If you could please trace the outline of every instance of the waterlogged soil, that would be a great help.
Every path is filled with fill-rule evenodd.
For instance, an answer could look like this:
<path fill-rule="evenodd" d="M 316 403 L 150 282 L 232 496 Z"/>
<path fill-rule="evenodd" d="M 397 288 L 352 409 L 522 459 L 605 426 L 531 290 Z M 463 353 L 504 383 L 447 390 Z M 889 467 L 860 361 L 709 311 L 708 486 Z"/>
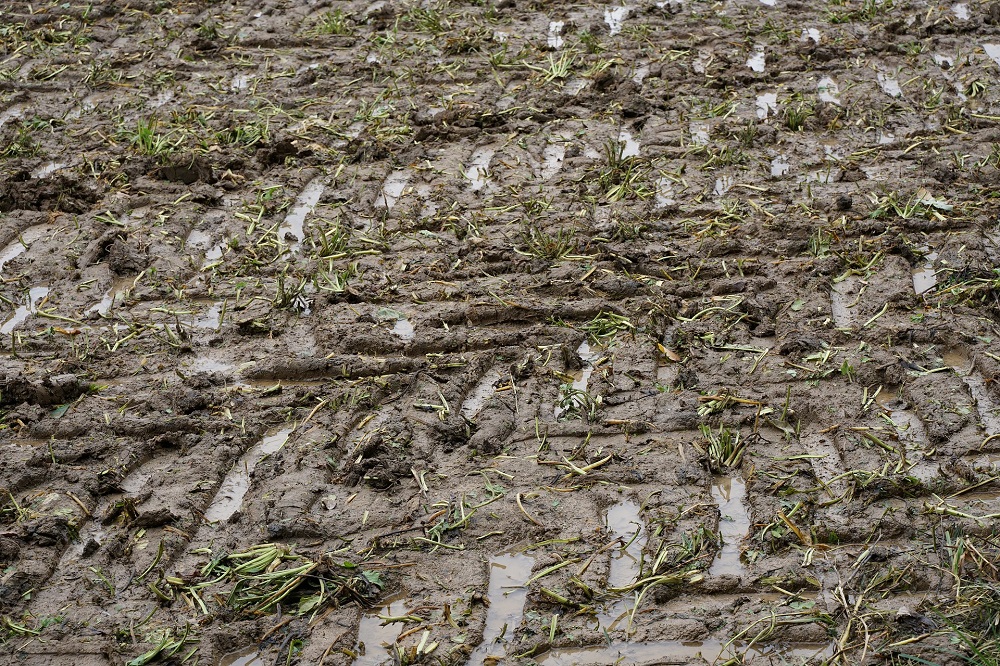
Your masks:
<path fill-rule="evenodd" d="M 128 3 L 0 3 L 0 662 L 14 664 L 533 664 L 960 663 L 988 638 L 979 609 L 997 611 L 997 516 L 1000 512 L 1000 232 L 996 194 L 1000 173 L 1000 6 L 991 2 L 741 0 L 587 3 L 518 0 L 204 3 L 136 0 Z M 266 543 L 285 554 L 238 583 L 236 570 Z"/>

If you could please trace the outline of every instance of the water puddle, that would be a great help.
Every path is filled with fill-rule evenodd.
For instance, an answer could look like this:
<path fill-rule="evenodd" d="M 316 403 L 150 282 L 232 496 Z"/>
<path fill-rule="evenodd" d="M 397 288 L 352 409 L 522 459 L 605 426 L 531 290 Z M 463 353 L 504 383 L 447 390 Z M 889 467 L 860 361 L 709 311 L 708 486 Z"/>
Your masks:
<path fill-rule="evenodd" d="M 618 7 L 611 9 L 605 9 L 604 14 L 604 21 L 608 26 L 610 35 L 615 35 L 621 32 L 625 20 L 628 14 L 628 7 Z"/>
<path fill-rule="evenodd" d="M 398 599 L 391 602 L 374 612 L 364 614 L 360 621 L 357 638 L 354 650 L 357 655 L 353 662 L 353 666 L 381 666 L 387 663 L 392 663 L 392 656 L 391 649 L 405 625 L 401 623 L 385 623 L 384 618 L 402 617 L 407 614 L 406 599 Z"/>
<path fill-rule="evenodd" d="M 191 248 L 200 251 L 204 253 L 204 260 L 207 262 L 220 260 L 224 249 L 221 244 L 213 245 L 213 237 L 206 232 L 195 229 L 190 232 L 185 241 L 185 248 Z"/>
<path fill-rule="evenodd" d="M 766 93 L 756 96 L 756 114 L 759 120 L 765 120 L 769 115 L 778 112 L 777 93 Z"/>
<path fill-rule="evenodd" d="M 197 313 L 187 321 L 187 324 L 195 328 L 210 330 L 218 330 L 222 324 L 222 318 L 223 302 L 211 299 L 198 299 L 192 302 L 201 305 L 207 305 L 207 308 Z"/>
<path fill-rule="evenodd" d="M 228 653 L 222 656 L 218 663 L 218 666 L 267 666 L 267 662 L 262 657 L 260 651 L 256 648 L 248 648 Z"/>
<path fill-rule="evenodd" d="M 236 91 L 241 91 L 246 89 L 250 86 L 251 76 L 244 74 L 234 76 L 230 84 L 230 89 Z"/>
<path fill-rule="evenodd" d="M 840 93 L 837 83 L 830 77 L 824 77 L 819 81 L 817 89 L 819 99 L 825 102 L 840 105 L 839 93 Z"/>
<path fill-rule="evenodd" d="M 411 322 L 405 318 L 399 318 L 396 322 L 391 330 L 391 332 L 405 342 L 409 342 L 413 340 L 415 336 L 415 329 Z"/>
<path fill-rule="evenodd" d="M 1000 45 L 996 44 L 987 44 L 983 43 L 982 47 L 984 51 L 996 64 L 1000 65 Z"/>
<path fill-rule="evenodd" d="M 736 181 L 734 176 L 723 176 L 716 179 L 713 190 L 713 194 L 718 197 L 723 196 L 728 193 Z"/>
<path fill-rule="evenodd" d="M 403 194 L 411 176 L 410 171 L 406 169 L 394 170 L 386 179 L 375 205 L 384 207 L 387 211 L 392 209 L 396 203 Z"/>
<path fill-rule="evenodd" d="M 470 187 L 471 191 L 478 191 L 488 184 L 489 176 L 489 165 L 496 150 L 491 147 L 483 147 L 475 150 L 471 156 L 469 165 L 464 174 L 466 178 L 470 181 Z"/>
<path fill-rule="evenodd" d="M 987 434 L 991 436 L 1000 434 L 1000 406 L 995 404 L 989 394 L 989 390 L 983 377 L 975 371 L 972 360 L 962 351 L 957 349 L 946 352 L 942 355 L 943 363 L 951 367 L 967 386 L 976 406 L 979 416 L 979 420 Z"/>
<path fill-rule="evenodd" d="M 166 90 L 149 99 L 149 106 L 152 108 L 158 108 L 165 105 L 174 99 L 174 92 L 171 90 Z"/>
<path fill-rule="evenodd" d="M 637 84 L 641 85 L 645 79 L 649 75 L 650 69 L 648 64 L 642 64 L 635 69 L 631 80 Z"/>
<path fill-rule="evenodd" d="M 964 3 L 956 3 L 951 6 L 951 10 L 954 14 L 959 20 L 968 20 L 970 16 L 968 5 Z"/>
<path fill-rule="evenodd" d="M 606 527 L 611 533 L 612 538 L 621 541 L 624 546 L 612 552 L 607 584 L 607 588 L 623 588 L 635 582 L 641 572 L 642 554 L 647 542 L 645 525 L 640 515 L 640 507 L 632 501 L 627 500 L 610 507 L 606 517 Z M 628 595 L 601 609 L 598 615 L 600 627 L 609 632 L 618 628 L 621 621 L 631 610 L 632 597 Z"/>
<path fill-rule="evenodd" d="M 676 203 L 675 194 L 672 180 L 665 176 L 663 176 L 657 180 L 656 187 L 656 195 L 655 204 L 656 208 L 663 208 L 672 205 Z"/>
<path fill-rule="evenodd" d="M 708 640 L 703 641 L 656 641 L 641 643 L 625 643 L 585 648 L 570 648 L 553 650 L 536 659 L 539 666 L 653 666 L 684 665 L 701 660 L 710 664 L 729 662 L 726 658 L 733 658 L 742 664 L 760 664 L 803 663 L 809 660 L 821 661 L 834 655 L 836 645 L 828 644 L 794 643 L 781 645 L 756 645 L 747 651 L 738 646 L 730 646 L 721 641 Z"/>
<path fill-rule="evenodd" d="M 740 545 L 750 532 L 751 520 L 745 504 L 746 490 L 745 482 L 737 475 L 732 476 L 718 476 L 714 478 L 711 488 L 712 496 L 718 502 L 720 514 L 719 529 L 723 545 L 710 566 L 709 575 L 715 576 L 724 575 L 743 576 L 746 572 L 740 558 Z"/>
<path fill-rule="evenodd" d="M 772 7 L 776 6 L 776 0 L 759 0 L 761 4 L 771 7 Z"/>
<path fill-rule="evenodd" d="M 557 174 L 561 169 L 565 156 L 565 146 L 561 144 L 548 144 L 543 151 L 543 165 L 541 171 L 541 178 L 546 180 L 551 178 Z"/>
<path fill-rule="evenodd" d="M 594 364 L 600 357 L 600 349 L 592 350 L 588 341 L 585 339 L 577 349 L 577 353 L 581 359 L 582 363 L 582 368 L 572 373 L 573 379 L 571 386 L 572 390 L 586 392 L 588 387 L 590 377 L 591 377 L 595 368 Z M 572 408 L 569 406 L 564 407 L 558 404 L 555 409 L 555 418 L 558 419 Z"/>
<path fill-rule="evenodd" d="M 286 427 L 265 437 L 244 454 L 227 475 L 204 515 L 205 520 L 209 522 L 224 522 L 240 509 L 243 499 L 249 488 L 251 474 L 260 460 L 277 451 L 284 445 L 293 429 L 292 427 Z"/>
<path fill-rule="evenodd" d="M 770 166 L 770 172 L 772 177 L 781 177 L 789 173 L 790 169 L 790 163 L 785 155 L 779 155 L 772 160 Z"/>
<path fill-rule="evenodd" d="M 637 157 L 640 153 L 640 144 L 638 140 L 636 140 L 628 130 L 624 129 L 620 131 L 618 139 L 619 143 L 623 145 L 621 156 L 623 157 Z"/>
<path fill-rule="evenodd" d="M 500 377 L 492 372 L 485 375 L 476 385 L 470 393 L 464 400 L 461 407 L 461 414 L 467 419 L 473 419 L 485 404 L 496 392 L 496 384 Z"/>
<path fill-rule="evenodd" d="M 207 357 L 196 357 L 188 366 L 191 371 L 196 373 L 201 372 L 212 373 L 217 372 L 225 374 L 234 374 L 237 370 L 235 366 L 229 363 Z"/>
<path fill-rule="evenodd" d="M 756 47 L 754 51 L 750 56 L 746 62 L 746 64 L 752 71 L 760 73 L 764 72 L 766 67 L 766 61 L 764 47 Z"/>
<path fill-rule="evenodd" d="M 880 86 L 886 94 L 892 97 L 898 98 L 902 96 L 902 90 L 897 80 L 889 77 L 880 72 L 876 74 Z"/>
<path fill-rule="evenodd" d="M 709 126 L 705 123 L 692 122 L 690 125 L 689 130 L 691 137 L 691 141 L 693 145 L 707 145 L 710 139 L 709 132 Z"/>
<path fill-rule="evenodd" d="M 937 283 L 936 271 L 933 264 L 938 257 L 938 252 L 931 252 L 924 257 L 925 262 L 921 267 L 914 270 L 912 274 L 912 279 L 914 291 L 916 295 L 921 295 L 929 291 L 935 287 Z"/>
<path fill-rule="evenodd" d="M 322 178 L 317 177 L 307 184 L 297 198 L 295 204 L 278 230 L 278 237 L 280 241 L 287 242 L 293 253 L 297 251 L 299 244 L 304 240 L 304 228 L 305 218 L 314 211 L 325 189 L 325 184 Z"/>
<path fill-rule="evenodd" d="M 483 640 L 470 657 L 467 666 L 483 666 L 488 660 L 493 663 L 504 658 L 506 652 L 504 644 L 520 624 L 527 593 L 525 585 L 530 577 L 534 559 L 522 554 L 496 556 L 491 559 L 488 592 L 489 605 L 483 633 Z"/>
<path fill-rule="evenodd" d="M 853 321 L 853 316 L 851 309 L 856 304 L 854 301 L 857 282 L 857 278 L 851 276 L 833 284 L 831 291 L 831 312 L 836 328 L 851 328 Z"/>
<path fill-rule="evenodd" d="M 562 21 L 553 21 L 549 23 L 547 41 L 549 48 L 558 49 L 562 47 L 564 41 L 562 35 L 565 23 Z"/>
<path fill-rule="evenodd" d="M 28 297 L 26 303 L 18 307 L 13 314 L 0 328 L 0 334 L 6 335 L 11 333 L 15 328 L 33 314 L 37 313 L 37 308 L 42 301 L 46 298 L 49 293 L 49 287 L 37 286 L 29 289 Z"/>
<path fill-rule="evenodd" d="M 954 64 L 954 58 L 940 54 L 933 54 L 933 59 L 936 64 L 944 69 L 951 69 Z"/>
<path fill-rule="evenodd" d="M 91 313 L 95 312 L 102 316 L 106 316 L 114 307 L 122 302 L 134 288 L 136 278 L 132 277 L 116 278 L 109 289 L 103 296 L 100 302 L 89 308 L 86 312 Z"/>
<path fill-rule="evenodd" d="M 30 177 L 36 179 L 42 179 L 47 177 L 53 173 L 62 169 L 68 166 L 68 163 L 64 162 L 50 162 L 38 168 L 31 172 Z"/>
<path fill-rule="evenodd" d="M 12 241 L 0 251 L 0 271 L 9 262 L 22 254 L 35 242 L 54 231 L 54 225 L 46 224 L 41 224 L 30 227 L 18 235 L 20 236 Z"/>
<path fill-rule="evenodd" d="M 819 30 L 815 28 L 809 28 L 807 29 L 803 29 L 801 34 L 800 41 L 805 41 L 812 40 L 815 44 L 819 44 L 821 40 L 821 34 Z"/>

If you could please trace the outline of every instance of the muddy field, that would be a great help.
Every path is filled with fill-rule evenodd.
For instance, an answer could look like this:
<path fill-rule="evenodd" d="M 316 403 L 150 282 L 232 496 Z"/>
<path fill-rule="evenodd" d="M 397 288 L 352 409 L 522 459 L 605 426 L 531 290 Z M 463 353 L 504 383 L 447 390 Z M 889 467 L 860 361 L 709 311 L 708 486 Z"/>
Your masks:
<path fill-rule="evenodd" d="M 2 4 L 0 29 L 0 663 L 32 665 L 523 664 L 997 664 L 1000 659 L 1000 201 L 1000 4 L 848 0 L 674 0 L 609 4 L 516 0 L 131 2 Z"/>

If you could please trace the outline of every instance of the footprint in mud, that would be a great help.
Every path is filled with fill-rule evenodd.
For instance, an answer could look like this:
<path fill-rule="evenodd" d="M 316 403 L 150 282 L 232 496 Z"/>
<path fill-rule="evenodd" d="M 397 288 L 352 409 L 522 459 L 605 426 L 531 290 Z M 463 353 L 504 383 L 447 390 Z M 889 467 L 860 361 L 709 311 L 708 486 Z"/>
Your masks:
<path fill-rule="evenodd" d="M 323 177 L 317 177 L 307 183 L 297 198 L 294 205 L 278 229 L 278 237 L 281 242 L 286 242 L 293 253 L 297 253 L 305 237 L 305 220 L 315 209 L 326 187 Z"/>
<path fill-rule="evenodd" d="M 717 554 L 710 567 L 708 574 L 714 576 L 729 575 L 742 576 L 746 574 L 746 569 L 741 560 L 740 544 L 749 535 L 751 523 L 745 502 L 746 498 L 746 484 L 738 474 L 730 476 L 718 476 L 714 478 L 711 488 L 713 498 L 718 502 L 720 515 L 719 530 L 722 541 L 722 547 Z"/>
<path fill-rule="evenodd" d="M 15 328 L 37 312 L 38 307 L 49 294 L 49 287 L 38 286 L 30 288 L 27 297 L 25 304 L 18 306 L 12 316 L 6 320 L 0 328 L 0 334 L 6 335 L 12 333 Z"/>
<path fill-rule="evenodd" d="M 606 526 L 614 540 L 620 540 L 624 546 L 612 551 L 607 585 L 608 589 L 619 589 L 627 587 L 637 579 L 641 572 L 642 554 L 648 539 L 644 522 L 640 515 L 640 507 L 629 499 L 610 507 L 605 519 Z M 614 602 L 602 608 L 598 614 L 599 627 L 609 632 L 622 628 L 622 622 L 632 607 L 632 596 L 627 594 Z"/>
<path fill-rule="evenodd" d="M 492 663 L 504 658 L 506 653 L 503 645 L 520 625 L 528 590 L 524 586 L 529 579 L 534 562 L 532 557 L 519 554 L 504 554 L 491 558 L 488 591 L 489 604 L 483 632 L 483 640 L 467 661 L 468 666 L 484 666 L 487 662 Z"/>
<path fill-rule="evenodd" d="M 265 457 L 278 451 L 286 442 L 293 428 L 287 427 L 265 437 L 248 451 L 233 467 L 228 473 L 204 515 L 205 520 L 209 522 L 224 522 L 241 508 L 243 499 L 249 489 L 251 475 L 259 461 Z"/>

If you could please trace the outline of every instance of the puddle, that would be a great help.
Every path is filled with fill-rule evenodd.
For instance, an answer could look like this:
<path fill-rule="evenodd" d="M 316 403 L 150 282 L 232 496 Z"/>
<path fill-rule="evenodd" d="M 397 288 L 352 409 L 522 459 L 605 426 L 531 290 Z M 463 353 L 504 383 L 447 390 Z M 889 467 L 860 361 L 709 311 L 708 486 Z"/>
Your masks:
<path fill-rule="evenodd" d="M 836 82 L 830 77 L 824 77 L 819 81 L 817 90 L 819 99 L 825 102 L 840 105 L 839 92 L 839 88 Z"/>
<path fill-rule="evenodd" d="M 954 64 L 954 58 L 940 54 L 933 54 L 933 59 L 936 64 L 944 69 L 950 69 Z"/>
<path fill-rule="evenodd" d="M 239 91 L 244 90 L 248 88 L 250 83 L 251 77 L 245 74 L 241 74 L 234 76 L 229 86 L 232 90 Z"/>
<path fill-rule="evenodd" d="M 573 390 L 586 392 L 589 382 L 594 370 L 593 363 L 599 359 L 600 355 L 600 350 L 592 350 L 586 338 L 577 349 L 577 353 L 581 358 L 583 365 L 581 369 L 572 373 L 574 378 L 571 384 Z M 562 409 L 558 404 L 555 409 L 555 417 L 557 420 L 570 408 Z"/>
<path fill-rule="evenodd" d="M 621 156 L 623 157 L 637 157 L 640 153 L 640 146 L 639 141 L 635 139 L 629 131 L 624 129 L 620 131 L 618 139 L 619 143 L 623 144 Z"/>
<path fill-rule="evenodd" d="M 744 650 L 738 646 L 735 650 L 722 641 L 656 641 L 641 643 L 623 643 L 610 646 L 598 646 L 587 648 L 573 648 L 553 650 L 536 659 L 539 666 L 652 666 L 685 665 L 699 659 L 711 664 L 727 662 L 726 657 L 738 659 L 741 664 L 767 664 L 800 663 L 813 659 L 820 660 L 834 655 L 835 645 L 827 644 L 794 643 L 783 645 L 757 645 L 739 656 L 735 652 Z"/>
<path fill-rule="evenodd" d="M 415 332 L 414 327 L 410 321 L 406 318 L 402 318 L 397 320 L 392 329 L 391 332 L 405 342 L 409 342 L 413 340 L 415 336 Z"/>
<path fill-rule="evenodd" d="M 376 201 L 376 205 L 384 207 L 387 211 L 392 209 L 401 196 L 402 196 L 411 176 L 409 170 L 403 169 L 394 171 L 386 178 L 379 196 Z"/>
<path fill-rule="evenodd" d="M 407 613 L 406 599 L 397 599 L 373 612 L 364 614 L 360 621 L 357 638 L 354 649 L 357 656 L 353 662 L 353 666 L 380 666 L 387 663 L 392 663 L 392 654 L 390 649 L 406 625 L 399 623 L 384 624 L 383 617 L 400 617 Z"/>
<path fill-rule="evenodd" d="M 777 93 L 766 93 L 756 96 L 756 114 L 759 120 L 765 120 L 770 114 L 778 112 Z"/>
<path fill-rule="evenodd" d="M 284 445 L 293 429 L 292 427 L 286 427 L 264 438 L 243 455 L 226 476 L 204 516 L 207 522 L 224 522 L 240 509 L 244 497 L 249 488 L 251 474 L 260 460 L 277 451 Z"/>
<path fill-rule="evenodd" d="M 565 146 L 561 144 L 548 144 L 543 151 L 543 165 L 541 171 L 541 179 L 548 179 L 556 175 L 561 169 L 565 156 Z"/>
<path fill-rule="evenodd" d="M 206 232 L 195 229 L 190 232 L 185 241 L 185 248 L 192 248 L 203 252 L 205 261 L 216 261 L 221 259 L 224 250 L 223 245 L 219 244 L 213 246 L 213 238 Z"/>
<path fill-rule="evenodd" d="M 488 592 L 489 603 L 483 634 L 483 640 L 467 661 L 468 666 L 483 666 L 488 660 L 492 663 L 505 657 L 504 643 L 511 637 L 520 624 L 528 589 L 523 587 L 530 577 L 534 559 L 525 555 L 498 555 L 491 559 Z"/>
<path fill-rule="evenodd" d="M 704 123 L 700 123 L 692 122 L 689 128 L 692 144 L 697 145 L 707 145 L 710 139 L 709 132 L 709 126 Z"/>
<path fill-rule="evenodd" d="M 987 44 L 983 43 L 982 47 L 986 54 L 996 63 L 1000 66 L 1000 45 L 996 44 Z"/>
<path fill-rule="evenodd" d="M 46 178 L 53 173 L 68 166 L 68 163 L 64 162 L 50 162 L 34 170 L 30 175 L 31 178 L 38 179 Z"/>
<path fill-rule="evenodd" d="M 941 355 L 944 364 L 952 367 L 968 388 L 971 395 L 976 404 L 980 422 L 987 434 L 991 436 L 1000 434 L 1000 406 L 996 405 L 991 398 L 985 381 L 979 373 L 975 372 L 972 361 L 966 354 L 959 350 L 951 350 Z"/>
<path fill-rule="evenodd" d="M 473 191 L 478 191 L 487 185 L 489 177 L 489 165 L 495 152 L 494 148 L 488 147 L 475 149 L 470 159 L 470 163 L 464 174 L 471 184 L 470 189 Z"/>
<path fill-rule="evenodd" d="M 709 576 L 730 575 L 742 576 L 746 571 L 740 559 L 740 545 L 749 533 L 751 524 L 750 517 L 744 502 L 746 495 L 746 487 L 742 477 L 737 476 L 715 476 L 711 488 L 712 496 L 718 502 L 720 514 L 719 529 L 723 543 L 722 547 L 710 566 Z"/>
<path fill-rule="evenodd" d="M 496 390 L 495 385 L 499 378 L 495 373 L 491 372 L 485 375 L 476 385 L 463 402 L 461 408 L 461 414 L 466 418 L 471 420 L 481 409 L 486 402 L 495 394 Z"/>
<path fill-rule="evenodd" d="M 278 230 L 278 237 L 280 242 L 288 242 L 290 248 L 294 253 L 304 238 L 304 225 L 305 219 L 316 207 L 325 189 L 325 184 L 322 178 L 317 177 L 307 184 L 297 198 L 295 204 Z"/>
<path fill-rule="evenodd" d="M 206 357 L 197 357 L 187 367 L 193 372 L 219 372 L 225 374 L 234 374 L 236 371 L 236 367 L 230 363 Z"/>
<path fill-rule="evenodd" d="M 655 207 L 661 208 L 675 204 L 673 181 L 666 176 L 662 176 L 656 183 L 656 192 Z"/>
<path fill-rule="evenodd" d="M 628 14 L 628 7 L 618 7 L 613 9 L 605 9 L 604 14 L 604 21 L 608 26 L 610 35 L 615 35 L 621 32 L 624 22 Z"/>
<path fill-rule="evenodd" d="M 645 79 L 649 75 L 650 69 L 648 64 L 644 64 L 636 68 L 631 80 L 636 83 L 641 85 Z"/>
<path fill-rule="evenodd" d="M 752 71 L 760 73 L 764 72 L 766 67 L 766 62 L 765 53 L 763 47 L 757 47 L 745 63 Z"/>
<path fill-rule="evenodd" d="M 790 169 L 790 163 L 785 155 L 780 155 L 771 160 L 770 171 L 772 177 L 781 177 L 789 173 Z"/>
<path fill-rule="evenodd" d="M 113 281 L 111 287 L 103 296 L 100 302 L 91 307 L 87 311 L 88 313 L 97 312 L 100 316 L 105 316 L 110 312 L 112 308 L 119 304 L 124 300 L 134 287 L 136 278 L 132 277 L 118 278 Z"/>
<path fill-rule="evenodd" d="M 803 29 L 801 34 L 800 41 L 805 41 L 812 40 L 815 44 L 819 44 L 821 39 L 821 34 L 819 30 L 815 28 L 809 28 L 807 29 Z"/>
<path fill-rule="evenodd" d="M 6 335 L 11 333 L 16 327 L 37 311 L 37 307 L 42 300 L 49 294 L 49 287 L 37 286 L 29 289 L 27 301 L 24 305 L 19 306 L 14 313 L 0 328 L 0 334 Z"/>
<path fill-rule="evenodd" d="M 951 6 L 951 10 L 954 14 L 959 20 L 968 20 L 970 16 L 968 5 L 964 3 L 956 3 Z"/>
<path fill-rule="evenodd" d="M 934 266 L 934 262 L 938 257 L 938 252 L 931 252 L 925 256 L 925 263 L 919 268 L 914 270 L 912 274 L 912 279 L 914 291 L 916 295 L 920 295 L 929 291 L 935 287 L 937 283 L 936 272 Z"/>
<path fill-rule="evenodd" d="M 222 324 L 222 314 L 223 302 L 214 300 L 202 300 L 200 299 L 193 302 L 196 303 L 206 304 L 210 307 L 197 314 L 186 322 L 189 325 L 199 329 L 216 330 L 220 328 Z"/>
<path fill-rule="evenodd" d="M 257 648 L 247 648 L 242 650 L 231 652 L 222 656 L 218 663 L 218 666 L 268 666 Z"/>
<path fill-rule="evenodd" d="M 735 184 L 736 180 L 734 176 L 723 176 L 720 178 L 716 179 L 713 190 L 715 196 L 720 197 L 728 193 Z"/>
<path fill-rule="evenodd" d="M 165 90 L 154 97 L 149 99 L 149 106 L 152 108 L 158 108 L 165 105 L 174 99 L 174 92 L 171 90 Z"/>
<path fill-rule="evenodd" d="M 0 251 L 0 271 L 9 262 L 22 254 L 35 242 L 54 231 L 54 226 L 49 224 L 43 224 L 30 227 L 23 232 Z"/>
<path fill-rule="evenodd" d="M 607 588 L 623 588 L 634 582 L 641 573 L 642 554 L 647 542 L 647 536 L 644 522 L 640 515 L 640 507 L 632 501 L 626 500 L 609 508 L 605 522 L 613 539 L 620 539 L 625 546 L 612 551 Z M 633 596 L 626 595 L 609 606 L 602 609 L 598 616 L 600 627 L 610 632 L 617 628 L 620 622 L 631 611 Z"/>
<path fill-rule="evenodd" d="M 886 75 L 880 72 L 876 74 L 880 86 L 886 94 L 892 97 L 898 98 L 902 96 L 902 91 L 897 80 L 886 76 Z"/>
<path fill-rule="evenodd" d="M 564 41 L 561 35 L 565 24 L 563 21 L 553 21 L 549 23 L 547 42 L 549 48 L 558 49 L 562 47 Z"/>
<path fill-rule="evenodd" d="M 776 0 L 759 0 L 761 4 L 771 7 L 772 7 L 776 6 Z"/>
<path fill-rule="evenodd" d="M 831 291 L 831 311 L 836 328 L 849 328 L 852 326 L 853 316 L 850 310 L 854 305 L 854 295 L 857 279 L 852 276 L 833 284 Z"/>

